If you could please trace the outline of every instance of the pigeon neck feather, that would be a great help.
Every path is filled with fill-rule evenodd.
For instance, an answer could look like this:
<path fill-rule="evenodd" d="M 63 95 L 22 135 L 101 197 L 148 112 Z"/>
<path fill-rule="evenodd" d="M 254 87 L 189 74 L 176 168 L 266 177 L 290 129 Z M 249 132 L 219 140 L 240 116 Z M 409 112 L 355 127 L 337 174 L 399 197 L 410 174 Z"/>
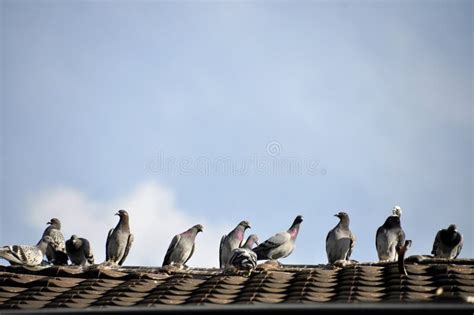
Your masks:
<path fill-rule="evenodd" d="M 230 233 L 235 237 L 235 238 L 241 241 L 242 241 L 244 237 L 244 233 L 245 229 L 243 226 L 239 225 Z"/>
<path fill-rule="evenodd" d="M 129 221 L 129 217 L 127 216 L 121 216 L 119 221 L 117 225 L 117 228 L 119 228 L 124 231 L 129 233 L 130 232 Z"/>
<path fill-rule="evenodd" d="M 246 241 L 244 245 L 242 246 L 243 248 L 252 249 L 252 248 L 254 244 L 254 239 L 251 237 L 249 237 Z"/>
<path fill-rule="evenodd" d="M 189 229 L 182 234 L 184 236 L 188 236 L 194 239 L 196 236 L 198 232 L 197 228 L 195 227 L 193 227 Z"/>
<path fill-rule="evenodd" d="M 350 220 L 348 217 L 344 217 L 342 218 L 341 218 L 339 223 L 338 224 L 339 227 L 348 228 L 349 228 Z"/>
<path fill-rule="evenodd" d="M 295 223 L 297 224 L 293 224 L 287 232 L 290 234 L 292 239 L 295 239 L 297 236 L 299 231 L 300 225 L 300 223 Z"/>

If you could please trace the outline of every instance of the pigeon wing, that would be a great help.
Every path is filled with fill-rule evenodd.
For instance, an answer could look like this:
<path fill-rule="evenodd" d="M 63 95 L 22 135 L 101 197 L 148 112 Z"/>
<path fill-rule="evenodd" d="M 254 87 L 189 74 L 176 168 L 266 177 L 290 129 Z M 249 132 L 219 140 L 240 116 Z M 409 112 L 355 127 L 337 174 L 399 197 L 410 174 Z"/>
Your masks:
<path fill-rule="evenodd" d="M 404 229 L 399 229 L 398 234 L 397 232 L 398 242 L 396 247 L 397 253 L 401 249 L 404 244 L 405 240 L 405 234 L 403 230 Z"/>
<path fill-rule="evenodd" d="M 338 236 L 337 227 L 334 228 L 328 232 L 328 234 L 326 238 L 326 251 L 329 263 L 333 263 L 339 259 L 342 259 L 340 252 L 341 252 L 343 247 L 349 248 L 349 252 L 350 250 L 350 241 L 349 237 L 344 238 L 344 240 L 342 239 L 337 240 L 337 234 Z M 346 251 L 346 255 L 347 257 L 347 253 Z"/>
<path fill-rule="evenodd" d="M 184 262 L 184 264 L 186 264 L 188 260 L 192 257 L 195 249 L 195 244 L 193 243 L 190 254 L 189 255 Z"/>
<path fill-rule="evenodd" d="M 133 243 L 134 239 L 134 238 L 133 234 L 129 234 L 127 241 L 126 247 L 123 255 L 120 261 L 119 262 L 120 267 L 124 262 L 128 255 L 131 247 Z"/>
<path fill-rule="evenodd" d="M 381 241 L 381 237 L 384 232 L 385 232 L 385 228 L 382 226 L 381 226 L 377 229 L 376 236 L 376 240 L 375 244 L 377 249 L 382 246 Z"/>
<path fill-rule="evenodd" d="M 4 258 L 14 264 L 33 266 L 38 265 L 41 263 L 43 256 L 42 252 L 36 247 L 32 246 L 20 246 L 15 245 L 3 247 L 0 251 L 0 256 Z"/>
<path fill-rule="evenodd" d="M 223 250 L 224 244 L 227 237 L 226 235 L 223 235 L 220 242 L 219 253 L 219 260 L 220 268 L 222 268 L 224 267 L 224 263 Z"/>
<path fill-rule="evenodd" d="M 56 251 L 66 252 L 65 251 L 65 242 L 64 237 L 61 231 L 57 229 L 51 229 L 49 234 L 50 238 L 51 236 L 52 242 L 50 242 L 50 246 Z"/>
<path fill-rule="evenodd" d="M 181 237 L 179 234 L 174 236 L 168 248 L 162 265 L 165 266 L 165 265 L 169 265 L 172 262 L 170 261 L 171 255 L 175 249 Z"/>
<path fill-rule="evenodd" d="M 439 231 L 438 231 L 435 237 L 431 254 L 434 255 L 436 255 L 436 252 L 439 245 L 440 239 L 441 230 Z"/>
<path fill-rule="evenodd" d="M 457 246 L 457 249 L 456 254 L 454 258 L 457 258 L 459 255 L 462 249 L 463 245 L 463 238 L 462 234 L 458 233 L 459 242 Z"/>
<path fill-rule="evenodd" d="M 283 232 L 276 234 L 270 238 L 265 241 L 265 242 L 261 244 L 262 247 L 268 249 L 272 249 L 276 248 L 289 241 L 291 238 L 290 234 L 287 232 Z"/>
<path fill-rule="evenodd" d="M 106 261 L 109 261 L 111 254 L 110 256 L 109 249 L 109 245 L 111 238 L 112 235 L 114 231 L 114 228 L 110 229 L 107 237 L 106 244 Z"/>
<path fill-rule="evenodd" d="M 22 265 L 26 259 L 21 253 L 19 249 L 20 246 L 12 245 L 14 246 L 5 246 L 0 249 L 0 256 L 8 261 L 12 264 L 18 264 Z"/>
<path fill-rule="evenodd" d="M 85 239 L 82 239 L 83 245 L 83 252 L 86 259 L 89 264 L 94 264 L 94 258 L 89 241 Z"/>
<path fill-rule="evenodd" d="M 351 231 L 350 234 L 350 244 L 349 249 L 347 253 L 346 258 L 348 260 L 350 260 L 350 257 L 352 253 L 352 251 L 354 247 L 356 242 L 356 238 L 354 234 Z"/>
<path fill-rule="evenodd" d="M 271 237 L 264 242 L 257 246 L 254 250 L 258 257 L 262 257 L 267 256 L 268 253 L 273 249 L 277 248 L 291 239 L 291 235 L 288 232 L 284 231 L 286 232 L 281 232 Z"/>

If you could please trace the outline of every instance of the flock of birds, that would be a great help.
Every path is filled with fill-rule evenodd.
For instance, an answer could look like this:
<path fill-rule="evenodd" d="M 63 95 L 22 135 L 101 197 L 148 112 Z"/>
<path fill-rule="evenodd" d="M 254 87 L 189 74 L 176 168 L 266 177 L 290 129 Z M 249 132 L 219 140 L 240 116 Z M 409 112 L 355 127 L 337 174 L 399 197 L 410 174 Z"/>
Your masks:
<path fill-rule="evenodd" d="M 219 251 L 219 267 L 225 269 L 231 268 L 250 272 L 256 268 L 258 260 L 269 260 L 278 263 L 278 259 L 285 258 L 293 252 L 303 217 L 298 215 L 288 230 L 276 234 L 259 244 L 257 235 L 251 234 L 244 243 L 244 233 L 250 226 L 249 221 L 242 221 L 229 233 L 221 238 Z M 18 245 L 0 247 L 0 258 L 6 259 L 13 265 L 37 266 L 45 263 L 44 258 L 46 254 L 47 264 L 60 265 L 68 264 L 68 260 L 74 265 L 88 266 L 94 264 L 94 258 L 90 244 L 87 239 L 72 235 L 66 242 L 61 231 L 61 223 L 59 219 L 54 218 L 49 221 L 41 239 L 36 246 Z M 396 206 L 383 225 L 379 227 L 376 233 L 376 249 L 380 261 L 389 262 L 396 261 L 406 248 L 405 234 L 401 226 L 401 208 Z M 334 215 L 339 218 L 338 224 L 329 231 L 326 240 L 326 250 L 329 264 L 334 264 L 350 262 L 350 257 L 356 241 L 356 237 L 349 228 L 350 221 L 348 213 L 340 212 Z M 117 226 L 109 231 L 106 243 L 106 260 L 103 264 L 121 266 L 129 254 L 134 238 L 130 231 L 129 216 L 126 210 L 121 210 L 116 213 L 120 218 Z M 184 232 L 174 236 L 164 257 L 163 266 L 185 267 L 188 260 L 192 257 L 195 247 L 195 240 L 198 233 L 203 231 L 203 225 L 197 224 Z M 462 249 L 463 237 L 454 224 L 445 229 L 439 230 L 435 238 L 432 251 L 433 257 L 451 259 L 456 258 Z"/>

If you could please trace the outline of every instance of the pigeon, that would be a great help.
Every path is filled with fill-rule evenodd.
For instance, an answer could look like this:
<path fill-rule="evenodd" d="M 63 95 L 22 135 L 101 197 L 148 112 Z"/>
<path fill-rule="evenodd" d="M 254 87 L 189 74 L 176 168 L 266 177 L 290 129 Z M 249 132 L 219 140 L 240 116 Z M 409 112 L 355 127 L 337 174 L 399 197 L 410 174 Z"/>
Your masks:
<path fill-rule="evenodd" d="M 42 262 L 47 249 L 49 244 L 53 241 L 51 237 L 46 235 L 47 236 L 43 236 L 36 246 L 22 245 L 17 245 L 5 246 L 0 248 L 0 257 L 8 261 L 13 265 L 21 265 L 33 267 L 34 266 L 39 266 Z"/>
<path fill-rule="evenodd" d="M 223 235 L 220 243 L 219 254 L 220 268 L 224 268 L 228 266 L 231 253 L 233 249 L 241 247 L 244 237 L 245 229 L 250 228 L 249 221 L 242 221 L 227 235 Z"/>
<path fill-rule="evenodd" d="M 229 261 L 229 265 L 230 265 L 239 270 L 245 270 L 249 272 L 253 270 L 257 267 L 257 256 L 252 249 L 254 244 L 258 245 L 258 239 L 257 235 L 253 234 L 248 237 L 248 239 L 242 247 L 233 249 L 231 253 Z"/>
<path fill-rule="evenodd" d="M 181 266 L 185 266 L 185 264 L 192 256 L 194 252 L 195 246 L 195 238 L 198 233 L 203 231 L 203 225 L 197 224 L 186 231 L 180 234 L 175 235 L 172 240 L 166 253 L 162 266 L 175 265 Z"/>
<path fill-rule="evenodd" d="M 395 206 L 392 211 L 392 215 L 395 216 L 399 216 L 397 217 L 401 218 L 402 212 L 402 208 L 401 210 L 400 206 Z"/>
<path fill-rule="evenodd" d="M 79 265 L 83 266 L 90 265 L 94 264 L 94 258 L 88 239 L 80 238 L 76 235 L 72 235 L 70 239 L 66 241 L 66 251 L 69 257 L 69 258 L 73 265 Z"/>
<path fill-rule="evenodd" d="M 456 224 L 452 224 L 446 229 L 442 229 L 438 231 L 435 238 L 433 246 L 432 253 L 436 258 L 445 258 L 452 259 L 457 258 L 460 253 L 462 249 L 463 243 L 463 237 L 461 233 L 457 229 Z"/>
<path fill-rule="evenodd" d="M 123 264 L 128 255 L 134 239 L 134 235 L 130 233 L 129 218 L 128 212 L 124 210 L 120 210 L 114 215 L 118 215 L 120 218 L 117 226 L 109 231 L 106 243 L 106 262 L 114 264 L 118 264 L 120 266 Z"/>
<path fill-rule="evenodd" d="M 326 243 L 326 249 L 328 260 L 330 264 L 334 264 L 335 262 L 340 260 L 345 261 L 349 261 L 353 249 L 355 244 L 356 238 L 354 234 L 351 231 L 349 227 L 350 220 L 348 214 L 344 212 L 340 212 L 334 215 L 340 219 L 339 223 L 327 234 Z"/>
<path fill-rule="evenodd" d="M 300 228 L 300 224 L 304 221 L 302 215 L 298 215 L 289 229 L 286 231 L 278 233 L 271 237 L 267 240 L 259 245 L 253 250 L 257 255 L 257 260 L 263 260 L 267 259 L 272 260 L 277 260 L 281 258 L 285 258 L 291 254 L 295 247 L 295 242 Z"/>
<path fill-rule="evenodd" d="M 397 261 L 398 256 L 398 252 L 404 243 L 405 239 L 405 234 L 401 226 L 400 217 L 395 215 L 392 215 L 388 217 L 383 225 L 379 227 L 376 233 L 376 247 L 379 259 L 379 261 L 385 261 L 392 262 Z"/>
<path fill-rule="evenodd" d="M 43 233 L 43 236 L 48 236 L 53 240 L 49 244 L 46 251 L 46 255 L 48 262 L 52 263 L 56 265 L 62 265 L 67 264 L 67 257 L 65 247 L 65 240 L 63 235 L 61 231 L 61 224 L 60 220 L 56 218 L 52 218 L 48 223 L 47 221 L 48 226 Z"/>

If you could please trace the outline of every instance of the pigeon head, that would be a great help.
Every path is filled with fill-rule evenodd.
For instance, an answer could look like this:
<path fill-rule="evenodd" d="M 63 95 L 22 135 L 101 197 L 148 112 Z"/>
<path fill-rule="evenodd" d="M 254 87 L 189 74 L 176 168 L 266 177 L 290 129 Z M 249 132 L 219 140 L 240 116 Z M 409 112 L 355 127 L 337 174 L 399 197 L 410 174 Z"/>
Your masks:
<path fill-rule="evenodd" d="M 340 212 L 334 215 L 334 216 L 338 217 L 340 219 L 340 223 L 344 225 L 349 225 L 349 215 L 345 212 Z"/>
<path fill-rule="evenodd" d="M 203 226 L 200 224 L 196 224 L 198 225 L 192 226 L 194 227 L 192 228 L 196 230 L 196 234 L 200 232 L 203 232 Z"/>
<path fill-rule="evenodd" d="M 246 241 L 246 242 L 243 247 L 250 249 L 255 245 L 258 245 L 258 236 L 254 234 L 250 234 Z"/>
<path fill-rule="evenodd" d="M 70 238 L 70 239 L 72 243 L 75 247 L 79 247 L 77 246 L 81 244 L 79 244 L 80 242 L 80 240 L 78 236 L 76 235 L 72 235 Z"/>
<path fill-rule="evenodd" d="M 293 225 L 299 224 L 303 222 L 303 217 L 302 215 L 298 215 L 295 219 L 292 225 L 295 226 Z"/>
<path fill-rule="evenodd" d="M 60 229 L 61 228 L 61 224 L 60 220 L 56 218 L 52 218 L 48 223 L 47 221 L 47 225 L 50 225 L 57 229 Z"/>
<path fill-rule="evenodd" d="M 335 216 L 341 219 L 342 220 L 344 218 L 349 218 L 348 214 L 345 212 L 340 212 L 334 215 Z"/>
<path fill-rule="evenodd" d="M 247 221 L 242 221 L 238 224 L 241 226 L 245 229 L 250 228 L 251 228 L 250 223 Z"/>
<path fill-rule="evenodd" d="M 398 206 L 395 206 L 392 210 L 392 215 L 396 216 L 401 217 L 402 213 L 402 209 Z"/>
<path fill-rule="evenodd" d="M 450 226 L 449 224 L 448 231 L 453 232 L 457 230 L 457 226 L 455 224 L 451 224 Z"/>
<path fill-rule="evenodd" d="M 114 215 L 118 215 L 120 218 L 124 217 L 128 217 L 128 212 L 125 210 L 120 210 Z"/>

